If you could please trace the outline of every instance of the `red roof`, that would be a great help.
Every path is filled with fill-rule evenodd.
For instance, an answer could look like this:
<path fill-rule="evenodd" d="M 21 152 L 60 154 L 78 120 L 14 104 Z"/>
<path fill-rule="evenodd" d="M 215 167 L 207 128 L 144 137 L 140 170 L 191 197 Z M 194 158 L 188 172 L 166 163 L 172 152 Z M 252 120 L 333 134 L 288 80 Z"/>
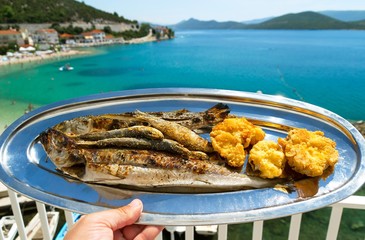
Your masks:
<path fill-rule="evenodd" d="M 73 38 L 74 36 L 74 35 L 66 33 L 62 34 L 59 36 L 62 38 Z"/>
<path fill-rule="evenodd" d="M 57 33 L 57 31 L 53 29 L 41 29 L 36 31 L 38 32 L 53 33 Z"/>
<path fill-rule="evenodd" d="M 10 35 L 19 34 L 21 33 L 15 30 L 0 30 L 0 35 Z"/>
<path fill-rule="evenodd" d="M 82 33 L 83 36 L 92 36 L 94 34 L 104 33 L 104 31 L 96 29 L 88 32 L 86 32 Z"/>
<path fill-rule="evenodd" d="M 90 32 L 92 33 L 104 33 L 104 31 L 97 29 L 95 29 Z"/>

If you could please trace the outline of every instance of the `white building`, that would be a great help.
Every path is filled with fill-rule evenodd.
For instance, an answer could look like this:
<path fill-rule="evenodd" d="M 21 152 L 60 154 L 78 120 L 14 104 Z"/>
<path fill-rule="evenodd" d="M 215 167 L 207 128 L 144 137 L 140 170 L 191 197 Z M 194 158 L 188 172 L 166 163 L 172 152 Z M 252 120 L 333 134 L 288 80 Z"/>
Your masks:
<path fill-rule="evenodd" d="M 52 29 L 40 29 L 35 32 L 34 39 L 33 39 L 35 43 L 50 44 L 58 44 L 59 42 L 58 32 L 56 30 Z"/>

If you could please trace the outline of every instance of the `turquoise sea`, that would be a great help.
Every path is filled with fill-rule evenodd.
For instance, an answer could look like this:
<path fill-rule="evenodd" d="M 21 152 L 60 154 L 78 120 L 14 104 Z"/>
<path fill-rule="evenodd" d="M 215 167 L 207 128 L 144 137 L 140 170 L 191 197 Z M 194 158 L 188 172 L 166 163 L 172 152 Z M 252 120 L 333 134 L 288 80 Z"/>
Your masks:
<path fill-rule="evenodd" d="M 21 71 L 8 71 L 8 67 L 0 68 L 0 100 L 8 99 L 12 101 L 30 103 L 37 106 L 69 98 L 96 93 L 140 88 L 171 87 L 192 87 L 229 89 L 253 92 L 261 91 L 267 94 L 278 94 L 286 97 L 304 101 L 326 108 L 348 119 L 355 120 L 365 119 L 365 31 L 308 31 L 224 30 L 210 31 L 194 31 L 176 32 L 176 38 L 172 40 L 134 45 L 119 45 L 97 48 L 96 53 L 85 57 L 63 60 L 45 64 L 17 66 Z M 61 72 L 57 69 L 65 63 L 70 63 L 75 69 L 69 72 Z"/>

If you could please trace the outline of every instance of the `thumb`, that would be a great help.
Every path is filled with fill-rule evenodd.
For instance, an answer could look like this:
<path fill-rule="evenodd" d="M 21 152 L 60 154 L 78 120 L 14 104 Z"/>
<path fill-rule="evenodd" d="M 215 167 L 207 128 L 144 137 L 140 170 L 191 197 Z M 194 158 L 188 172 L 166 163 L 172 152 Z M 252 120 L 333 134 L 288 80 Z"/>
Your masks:
<path fill-rule="evenodd" d="M 111 227 L 114 231 L 115 230 L 125 227 L 125 226 L 134 224 L 139 218 L 142 212 L 143 206 L 142 202 L 138 199 L 134 199 L 132 202 L 125 206 L 115 209 L 109 211 L 113 211 L 113 215 L 111 221 Z"/>
<path fill-rule="evenodd" d="M 137 221 L 141 214 L 143 206 L 142 202 L 138 199 L 136 199 L 132 201 L 132 202 L 125 206 L 115 209 L 113 209 L 102 212 L 97 213 L 98 215 L 98 219 L 103 221 L 104 225 L 113 230 L 114 231 L 122 228 L 128 225 L 132 225 L 133 224 Z"/>

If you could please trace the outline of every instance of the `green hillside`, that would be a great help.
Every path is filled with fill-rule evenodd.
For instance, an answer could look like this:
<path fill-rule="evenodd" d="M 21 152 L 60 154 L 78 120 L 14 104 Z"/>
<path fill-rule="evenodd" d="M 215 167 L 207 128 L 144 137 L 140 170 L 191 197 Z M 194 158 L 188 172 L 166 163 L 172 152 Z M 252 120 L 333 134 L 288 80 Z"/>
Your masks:
<path fill-rule="evenodd" d="M 213 20 L 207 21 L 203 21 L 192 18 L 189 19 L 173 26 L 176 29 L 189 29 L 193 30 L 206 29 L 240 29 L 244 28 L 245 25 L 242 23 L 231 21 L 224 22 L 220 22 Z"/>
<path fill-rule="evenodd" d="M 83 21 L 88 22 L 99 21 L 122 22 L 129 23 L 133 21 L 124 18 L 115 13 L 111 14 L 94 8 L 83 3 L 73 0 L 56 0 L 58 1 L 50 0 L 0 0 L 0 23 L 7 23 L 11 24 L 16 23 L 61 23 L 77 21 Z"/>
<path fill-rule="evenodd" d="M 308 11 L 294 14 L 288 14 L 270 19 L 266 21 L 258 23 L 245 23 L 247 24 L 231 21 L 224 22 L 210 21 L 202 21 L 195 19 L 191 19 L 184 21 L 170 27 L 179 30 L 185 30 L 208 29 L 276 29 L 299 30 L 313 30 L 336 29 L 356 29 L 365 30 L 365 20 L 361 21 L 356 21 L 348 22 L 333 18 L 320 13 Z"/>
<path fill-rule="evenodd" d="M 351 23 L 343 22 L 327 16 L 314 12 L 302 12 L 295 14 L 288 14 L 278 17 L 272 19 L 259 24 L 251 25 L 250 29 L 251 28 L 258 29 L 314 29 L 312 30 L 319 29 L 347 29 L 355 27 Z"/>

